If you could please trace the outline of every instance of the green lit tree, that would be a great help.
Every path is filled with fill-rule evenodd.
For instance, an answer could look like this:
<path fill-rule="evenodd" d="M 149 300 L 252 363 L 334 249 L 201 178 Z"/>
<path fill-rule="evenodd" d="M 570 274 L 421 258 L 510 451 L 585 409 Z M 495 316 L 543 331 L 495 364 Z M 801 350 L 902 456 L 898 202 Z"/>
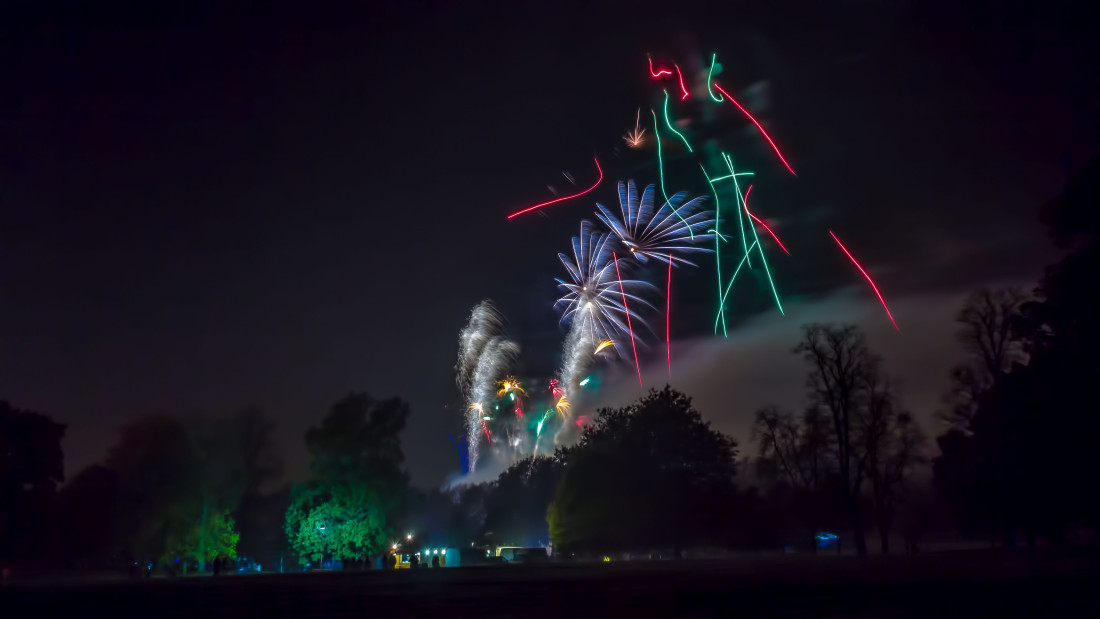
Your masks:
<path fill-rule="evenodd" d="M 235 522 L 227 509 L 195 521 L 194 525 L 179 534 L 170 535 L 165 546 L 165 552 L 160 559 L 169 565 L 177 559 L 183 562 L 185 571 L 188 564 L 193 560 L 201 565 L 219 558 L 237 558 L 236 548 L 240 537 L 235 528 Z"/>
<path fill-rule="evenodd" d="M 401 518 L 409 495 L 407 474 L 404 469 L 400 437 L 409 413 L 407 405 L 397 399 L 376 401 L 366 394 L 352 394 L 335 404 L 319 426 L 311 428 L 305 435 L 311 458 L 311 481 L 294 489 L 284 523 L 284 529 L 291 547 L 302 560 L 320 560 L 326 557 L 344 560 L 360 561 L 381 552 L 391 532 L 392 524 Z"/>

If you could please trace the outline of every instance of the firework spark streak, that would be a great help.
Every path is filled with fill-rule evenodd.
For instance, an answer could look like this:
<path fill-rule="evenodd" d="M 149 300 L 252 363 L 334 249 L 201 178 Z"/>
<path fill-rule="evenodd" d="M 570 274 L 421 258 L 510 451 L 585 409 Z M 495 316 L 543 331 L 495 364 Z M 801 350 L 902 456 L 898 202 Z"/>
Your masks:
<path fill-rule="evenodd" d="M 654 111 L 651 108 L 651 113 L 653 117 L 657 155 L 660 187 L 666 203 L 670 202 L 668 196 L 665 186 L 663 163 L 661 140 L 659 134 L 657 118 Z M 677 209 L 672 212 L 677 215 L 686 226 L 688 222 L 678 214 Z M 688 227 L 689 236 L 694 240 L 694 234 L 690 227 Z"/>
<path fill-rule="evenodd" d="M 797 176 L 780 151 L 775 143 L 755 117 L 742 106 L 731 96 L 716 82 L 712 85 L 721 93 L 735 106 L 755 125 L 762 135 L 770 145 L 782 163 L 791 174 Z"/>
<path fill-rule="evenodd" d="M 866 279 L 879 300 L 896 330 L 900 333 L 900 329 L 894 319 L 882 295 L 874 282 L 870 276 L 834 233 L 830 229 L 829 233 L 837 244 Z"/>
<path fill-rule="evenodd" d="M 664 75 L 670 75 L 673 73 L 671 71 L 666 69 L 654 70 L 652 59 L 653 58 L 649 57 L 649 69 L 650 73 L 653 78 L 659 78 Z"/>
<path fill-rule="evenodd" d="M 622 285 L 622 281 L 616 254 L 612 252 L 617 278 L 619 282 L 620 291 L 622 295 L 623 304 L 627 320 L 628 330 L 630 337 L 634 355 L 634 359 L 638 375 L 639 385 L 643 385 L 640 367 L 638 360 L 636 344 L 631 325 L 630 314 L 627 308 L 627 297 Z"/>
<path fill-rule="evenodd" d="M 641 146 L 643 142 L 643 138 L 645 130 L 640 128 L 640 108 L 638 108 L 636 115 L 636 122 L 634 131 L 625 135 L 623 139 L 631 148 L 637 148 Z"/>
<path fill-rule="evenodd" d="M 781 315 L 785 315 L 779 296 L 769 269 L 762 245 L 759 242 L 755 226 L 748 226 L 753 234 L 754 240 L 764 267 L 765 273 L 777 304 L 777 307 Z M 752 185 L 750 185 L 745 195 L 741 197 L 742 208 L 748 213 L 747 201 L 746 200 L 749 193 L 751 193 Z M 731 174 L 735 174 L 730 160 L 727 156 L 727 164 L 729 165 Z M 734 176 L 734 182 L 736 187 L 736 176 Z M 748 254 L 746 254 L 746 259 L 748 258 Z M 739 187 L 738 194 L 740 196 Z"/>
<path fill-rule="evenodd" d="M 728 285 L 722 295 L 720 302 L 724 305 L 727 297 L 740 271 L 747 261 L 747 255 L 742 257 L 742 258 L 735 270 Z M 750 250 L 757 244 L 754 242 L 752 246 L 750 246 Z M 718 320 L 715 321 L 716 329 L 718 324 Z"/>
<path fill-rule="evenodd" d="M 717 282 L 717 293 L 719 300 L 719 304 L 716 317 L 715 334 L 717 335 L 718 322 L 721 322 L 724 336 L 728 337 L 725 319 L 724 304 L 722 301 L 722 285 L 721 264 L 720 255 L 721 253 L 719 244 L 722 237 L 719 231 L 720 221 L 720 203 L 718 197 L 717 189 L 713 185 L 714 181 L 710 178 L 702 164 L 699 165 L 715 198 L 715 225 L 714 229 L 715 241 L 715 251 Z"/>
<path fill-rule="evenodd" d="M 668 271 L 666 289 L 666 346 L 668 362 L 669 376 L 672 372 L 671 363 L 670 325 L 671 291 L 671 285 L 673 261 L 673 257 L 670 252 L 668 262 Z"/>
<path fill-rule="evenodd" d="M 653 185 L 647 186 L 639 199 L 634 180 L 619 184 L 618 189 L 622 219 L 618 218 L 610 209 L 597 202 L 596 216 L 631 254 L 638 262 L 645 263 L 651 258 L 664 263 L 671 254 L 675 261 L 697 267 L 681 255 L 692 252 L 709 253 L 711 249 L 694 244 L 710 240 L 710 234 L 705 231 L 716 222 L 710 211 L 698 211 L 706 197 L 698 197 L 685 202 L 685 194 L 680 192 L 667 199 L 660 209 L 655 209 L 655 189 Z"/>
<path fill-rule="evenodd" d="M 743 218 L 740 197 L 740 190 L 737 181 L 737 175 L 733 172 L 732 161 L 726 152 L 720 153 L 732 173 L 727 177 L 732 179 L 734 184 L 736 199 L 738 206 L 737 210 L 738 216 L 738 226 L 746 259 L 749 260 L 749 265 L 751 269 L 751 260 L 748 259 L 749 251 L 746 234 L 744 229 L 745 225 Z"/>
<path fill-rule="evenodd" d="M 666 89 L 664 92 L 665 97 L 663 110 L 664 118 L 669 129 L 671 131 L 679 137 L 684 143 L 690 153 L 694 152 L 690 144 L 684 135 L 675 129 L 671 121 L 668 110 L 669 96 Z"/>
<path fill-rule="evenodd" d="M 690 94 L 685 85 L 682 73 L 678 65 L 675 65 L 675 67 L 678 77 L 680 87 L 682 91 L 682 95 L 681 100 L 686 100 Z"/>
<path fill-rule="evenodd" d="M 725 100 L 720 95 L 716 96 L 711 88 L 714 68 L 716 61 L 716 53 L 713 53 L 711 62 L 707 77 L 707 83 L 708 93 L 712 100 L 719 103 Z"/>
<path fill-rule="evenodd" d="M 789 255 L 791 254 L 778 238 L 772 229 L 761 219 L 749 211 L 746 205 L 746 212 L 748 216 L 762 226 L 772 237 L 783 251 Z M 746 199 L 748 197 L 746 193 Z"/>
<path fill-rule="evenodd" d="M 594 190 L 603 181 L 603 174 L 602 169 L 599 164 L 598 160 L 594 159 L 595 164 L 599 174 L 599 176 L 595 183 L 590 188 L 578 193 L 537 204 L 526 208 L 507 216 L 507 219 L 511 219 L 534 210 L 556 203 L 582 196 Z"/>

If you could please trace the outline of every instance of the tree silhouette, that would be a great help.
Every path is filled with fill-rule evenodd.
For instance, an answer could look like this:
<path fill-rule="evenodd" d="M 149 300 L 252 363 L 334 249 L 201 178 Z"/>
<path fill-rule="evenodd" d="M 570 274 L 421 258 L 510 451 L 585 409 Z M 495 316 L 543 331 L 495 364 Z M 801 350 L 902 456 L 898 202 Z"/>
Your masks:
<path fill-rule="evenodd" d="M 140 562 L 155 560 L 163 555 L 170 539 L 183 537 L 199 524 L 203 491 L 203 479 L 200 455 L 187 429 L 173 417 L 157 415 L 138 419 L 123 428 L 118 443 L 108 452 L 107 465 L 116 476 L 118 500 L 114 535 L 122 554 Z"/>
<path fill-rule="evenodd" d="M 39 553 L 47 534 L 45 522 L 58 486 L 64 479 L 61 443 L 66 427 L 43 414 L 14 408 L 7 401 L 0 401 L 0 561 L 27 562 Z"/>
<path fill-rule="evenodd" d="M 820 531 L 827 501 L 826 493 L 830 475 L 835 469 L 831 432 L 828 419 L 818 407 L 809 407 L 799 419 L 789 412 L 781 412 L 773 405 L 757 411 L 753 431 L 753 439 L 758 445 L 757 471 L 766 479 L 777 481 L 789 488 L 793 494 L 791 508 L 808 535 L 809 547 L 816 551 L 815 535 Z"/>
<path fill-rule="evenodd" d="M 866 462 L 859 444 L 859 425 L 867 403 L 866 390 L 868 374 L 875 371 L 875 361 L 865 343 L 863 335 L 852 325 L 825 325 L 816 323 L 803 326 L 803 339 L 793 352 L 802 354 L 810 368 L 807 378 L 808 395 L 811 405 L 827 412 L 833 423 L 835 459 L 840 480 L 842 501 L 852 529 L 858 554 L 865 555 L 867 551 L 864 527 L 859 502 L 860 493 L 866 470 Z"/>
<path fill-rule="evenodd" d="M 1022 304 L 1014 326 L 1017 339 L 1028 359 L 994 373 L 989 387 L 982 392 L 971 420 L 937 438 L 943 454 L 934 461 L 935 481 L 961 524 L 988 527 L 991 533 L 1000 532 L 1008 545 L 1021 530 L 1030 544 L 1040 534 L 1057 541 L 1076 523 L 1100 524 L 1100 498 L 1085 489 L 1093 484 L 1092 439 L 1100 429 L 1100 419 L 1089 410 L 1100 375 L 1100 329 L 1095 318 L 1100 308 L 1100 299 L 1094 281 L 1100 262 L 1096 205 L 1100 192 L 1100 159 L 1094 159 L 1086 170 L 1072 177 L 1063 195 L 1045 206 L 1040 215 L 1055 242 L 1067 252 L 1058 263 L 1049 266 L 1034 293 L 1034 299 Z"/>
<path fill-rule="evenodd" d="M 58 498 L 59 526 L 57 533 L 59 537 L 61 560 L 73 566 L 85 569 L 105 565 L 113 551 L 114 534 L 113 527 L 117 498 L 117 482 L 114 472 L 105 466 L 97 464 L 86 468 L 76 475 L 59 491 Z"/>
<path fill-rule="evenodd" d="M 924 461 L 923 450 L 926 438 L 910 414 L 900 409 L 897 397 L 890 381 L 883 377 L 875 363 L 866 374 L 866 407 L 858 432 L 863 461 L 871 487 L 871 493 L 876 523 L 880 536 L 882 554 L 889 554 L 890 534 L 898 505 L 904 496 L 905 486 L 915 466 Z"/>
<path fill-rule="evenodd" d="M 497 544 L 526 546 L 538 543 L 545 544 L 549 539 L 546 518 L 547 509 L 554 496 L 563 468 L 558 460 L 552 457 L 532 457 L 515 463 L 502 473 L 489 489 L 485 530 L 493 534 L 493 539 Z"/>
<path fill-rule="evenodd" d="M 1013 363 L 1022 360 L 1020 347 L 1015 336 L 1019 326 L 1020 310 L 1026 298 L 1025 292 L 1013 287 L 983 288 L 969 297 L 961 309 L 956 320 L 959 325 L 958 340 L 970 358 L 954 367 L 951 376 L 951 389 L 945 397 L 947 409 L 940 413 L 941 418 L 954 427 L 966 430 L 971 422 L 983 393 L 997 384 Z"/>
<path fill-rule="evenodd" d="M 731 438 L 712 429 L 692 405 L 689 397 L 666 386 L 621 409 L 601 409 L 591 425 L 586 427 L 577 446 L 568 452 L 566 469 L 546 516 L 556 550 L 573 548 L 592 550 L 665 547 L 678 555 L 687 544 L 716 540 L 723 513 L 721 506 L 733 497 L 736 468 L 736 444 Z"/>

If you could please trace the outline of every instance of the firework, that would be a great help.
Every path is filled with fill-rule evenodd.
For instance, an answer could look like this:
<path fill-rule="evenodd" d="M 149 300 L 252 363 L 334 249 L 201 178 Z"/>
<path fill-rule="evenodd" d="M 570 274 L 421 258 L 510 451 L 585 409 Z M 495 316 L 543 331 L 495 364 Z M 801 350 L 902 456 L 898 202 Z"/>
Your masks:
<path fill-rule="evenodd" d="M 468 455 L 469 470 L 475 470 L 479 452 L 479 445 L 478 431 L 479 427 L 491 441 L 485 422 L 484 407 L 492 400 L 498 379 L 519 354 L 519 346 L 500 335 L 491 339 L 484 348 L 473 376 L 470 398 L 470 409 L 467 416 Z"/>
<path fill-rule="evenodd" d="M 556 307 L 563 309 L 562 322 L 570 323 L 571 331 L 582 336 L 574 339 L 578 345 L 583 338 L 585 344 L 580 350 L 587 354 L 602 340 L 616 341 L 628 333 L 626 300 L 653 307 L 636 293 L 653 286 L 643 280 L 621 279 L 616 272 L 609 235 L 593 231 L 592 224 L 586 220 L 581 223 L 581 233 L 573 238 L 574 257 L 558 254 L 572 281 L 557 279 L 559 286 L 566 294 L 557 301 Z M 572 382 L 563 379 L 563 387 L 568 389 Z M 640 317 L 631 311 L 635 320 L 641 321 Z"/>
<path fill-rule="evenodd" d="M 683 254 L 694 252 L 708 253 L 712 250 L 704 246 L 695 244 L 712 240 L 714 236 L 706 231 L 716 223 L 712 211 L 699 211 L 707 197 L 701 196 L 685 202 L 686 193 L 682 192 L 673 195 L 659 209 L 655 209 L 655 187 L 648 184 L 639 199 L 634 180 L 619 184 L 618 189 L 622 218 L 618 218 L 609 208 L 597 203 L 597 218 L 606 225 L 617 240 L 640 262 L 645 263 L 651 258 L 662 262 L 672 260 L 695 266 L 692 262 L 684 258 Z"/>
<path fill-rule="evenodd" d="M 467 449 L 466 469 L 474 471 L 478 460 L 480 439 L 483 433 L 490 442 L 491 436 L 486 422 L 492 419 L 486 412 L 486 408 L 495 395 L 497 385 L 519 352 L 519 347 L 503 336 L 503 319 L 490 300 L 485 300 L 473 308 L 466 326 L 460 333 L 459 344 L 459 357 L 456 366 L 456 380 L 466 400 L 466 427 Z M 518 383 L 513 378 L 510 382 L 518 389 Z"/>
<path fill-rule="evenodd" d="M 837 244 L 865 278 L 868 282 L 879 300 L 896 330 L 900 333 L 900 329 L 894 319 L 881 293 L 870 276 L 863 268 L 856 259 L 843 244 L 835 234 L 830 229 L 829 233 Z"/>
<path fill-rule="evenodd" d="M 459 356 L 455 367 L 457 385 L 464 394 L 468 394 L 473 375 L 482 352 L 490 340 L 503 332 L 503 319 L 491 300 L 486 299 L 482 301 L 472 309 L 466 325 L 459 334 Z"/>
<path fill-rule="evenodd" d="M 636 114 L 636 122 L 634 130 L 626 134 L 623 138 L 627 145 L 633 148 L 639 148 L 643 143 L 643 137 L 645 133 L 645 129 L 640 128 L 640 107 Z"/>
<path fill-rule="evenodd" d="M 599 174 L 599 177 L 593 185 L 584 191 L 571 195 L 558 198 L 534 205 L 508 215 L 506 219 L 511 219 L 531 211 L 559 202 L 582 196 L 594 190 L 603 180 L 603 172 L 598 161 L 594 159 L 595 164 Z"/>
<path fill-rule="evenodd" d="M 719 85 L 715 82 L 713 86 L 747 117 L 756 127 L 772 148 L 783 165 L 792 175 L 796 175 L 794 171 L 783 156 L 778 147 L 755 117 L 751 114 L 742 106 Z"/>

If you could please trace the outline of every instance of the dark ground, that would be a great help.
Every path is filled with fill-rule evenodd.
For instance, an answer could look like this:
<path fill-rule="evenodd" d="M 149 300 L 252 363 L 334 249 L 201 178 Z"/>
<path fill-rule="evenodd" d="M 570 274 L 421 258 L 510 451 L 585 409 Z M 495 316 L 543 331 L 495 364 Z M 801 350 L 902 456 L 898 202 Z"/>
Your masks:
<path fill-rule="evenodd" d="M 324 573 L 161 579 L 134 582 L 9 584 L 0 590 L 0 612 L 9 617 L 61 616 L 61 612 L 101 617 L 226 616 L 236 617 L 323 616 L 453 617 L 458 616 L 718 616 L 949 617 L 1100 617 L 1100 560 L 1052 553 L 1013 553 L 956 552 L 897 558 L 809 557 L 756 557 L 731 560 L 462 568 L 392 572 Z"/>

